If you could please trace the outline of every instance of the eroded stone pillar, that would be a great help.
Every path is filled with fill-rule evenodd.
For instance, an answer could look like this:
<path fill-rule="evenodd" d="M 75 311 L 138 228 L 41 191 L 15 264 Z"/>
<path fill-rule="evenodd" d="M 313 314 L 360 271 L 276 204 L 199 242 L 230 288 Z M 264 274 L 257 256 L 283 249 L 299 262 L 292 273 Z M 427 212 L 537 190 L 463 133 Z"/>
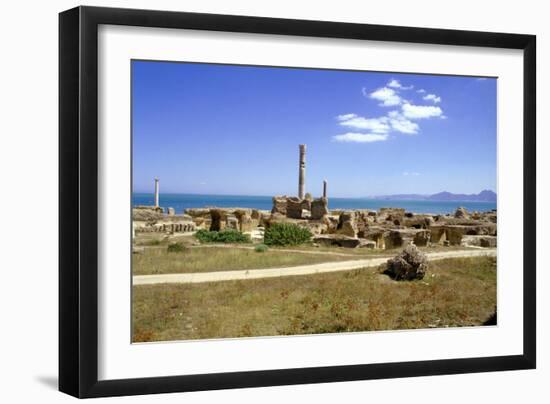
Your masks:
<path fill-rule="evenodd" d="M 303 200 L 305 193 L 305 160 L 306 146 L 305 144 L 301 144 L 300 146 L 299 144 L 299 184 L 298 197 Z"/>
<path fill-rule="evenodd" d="M 154 194 L 155 202 L 155 207 L 159 208 L 159 179 L 157 178 L 155 178 L 155 196 Z"/>

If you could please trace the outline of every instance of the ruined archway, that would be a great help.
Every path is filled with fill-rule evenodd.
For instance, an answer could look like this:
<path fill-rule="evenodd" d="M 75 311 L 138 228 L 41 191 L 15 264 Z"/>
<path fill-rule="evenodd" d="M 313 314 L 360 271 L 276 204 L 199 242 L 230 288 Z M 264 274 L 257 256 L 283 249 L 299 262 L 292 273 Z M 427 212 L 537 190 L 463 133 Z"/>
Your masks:
<path fill-rule="evenodd" d="M 220 212 L 216 210 L 211 210 L 210 213 L 211 218 L 210 231 L 220 231 L 221 229 L 221 221 L 222 217 Z"/>

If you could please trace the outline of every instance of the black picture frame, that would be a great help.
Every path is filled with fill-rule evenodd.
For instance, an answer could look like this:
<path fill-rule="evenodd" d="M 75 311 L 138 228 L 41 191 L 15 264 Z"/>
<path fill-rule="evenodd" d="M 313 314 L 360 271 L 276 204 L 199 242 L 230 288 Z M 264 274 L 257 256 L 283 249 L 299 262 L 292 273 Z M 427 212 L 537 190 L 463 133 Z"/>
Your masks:
<path fill-rule="evenodd" d="M 299 384 L 510 370 L 534 369 L 536 365 L 536 91 L 536 37 L 532 35 L 463 31 L 302 20 L 110 8 L 78 7 L 59 14 L 59 231 L 59 390 L 80 398 Z M 98 375 L 98 121 L 98 28 L 100 24 L 201 30 L 382 41 L 518 49 L 523 51 L 524 68 L 523 111 L 523 182 L 524 223 L 523 236 L 523 355 L 489 357 L 288 369 L 98 381 Z"/>

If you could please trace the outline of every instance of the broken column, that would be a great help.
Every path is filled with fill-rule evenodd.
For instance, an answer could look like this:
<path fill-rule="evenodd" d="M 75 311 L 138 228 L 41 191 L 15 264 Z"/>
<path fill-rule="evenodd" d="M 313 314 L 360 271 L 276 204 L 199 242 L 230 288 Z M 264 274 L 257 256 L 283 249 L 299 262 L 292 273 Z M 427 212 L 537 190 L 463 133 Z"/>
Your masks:
<path fill-rule="evenodd" d="M 323 198 L 327 198 L 327 181 L 325 180 L 323 180 Z"/>
<path fill-rule="evenodd" d="M 298 197 L 303 200 L 305 193 L 305 160 L 306 146 L 305 144 L 301 144 L 300 146 L 299 144 L 299 184 Z"/>
<path fill-rule="evenodd" d="M 159 179 L 157 178 L 155 178 L 155 196 L 154 194 L 155 202 L 155 207 L 159 208 Z"/>

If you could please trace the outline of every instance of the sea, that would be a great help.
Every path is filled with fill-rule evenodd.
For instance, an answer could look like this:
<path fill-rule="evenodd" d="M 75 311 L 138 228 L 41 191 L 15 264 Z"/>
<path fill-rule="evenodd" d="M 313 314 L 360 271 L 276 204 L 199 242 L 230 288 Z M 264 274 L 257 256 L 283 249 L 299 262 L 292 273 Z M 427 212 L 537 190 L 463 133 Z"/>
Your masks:
<path fill-rule="evenodd" d="M 329 198 L 329 209 L 364 209 L 377 210 L 384 207 L 404 208 L 407 212 L 441 214 L 453 213 L 460 206 L 465 208 L 469 211 L 489 211 L 496 208 L 496 202 L 452 201 L 401 200 L 357 198 Z M 159 205 L 164 208 L 173 207 L 178 214 L 183 213 L 184 209 L 191 208 L 218 207 L 234 207 L 251 208 L 263 210 L 272 210 L 272 196 L 218 195 L 181 194 L 167 193 L 161 193 L 159 199 Z M 132 198 L 133 205 L 154 205 L 154 195 L 145 193 L 133 193 Z"/>

